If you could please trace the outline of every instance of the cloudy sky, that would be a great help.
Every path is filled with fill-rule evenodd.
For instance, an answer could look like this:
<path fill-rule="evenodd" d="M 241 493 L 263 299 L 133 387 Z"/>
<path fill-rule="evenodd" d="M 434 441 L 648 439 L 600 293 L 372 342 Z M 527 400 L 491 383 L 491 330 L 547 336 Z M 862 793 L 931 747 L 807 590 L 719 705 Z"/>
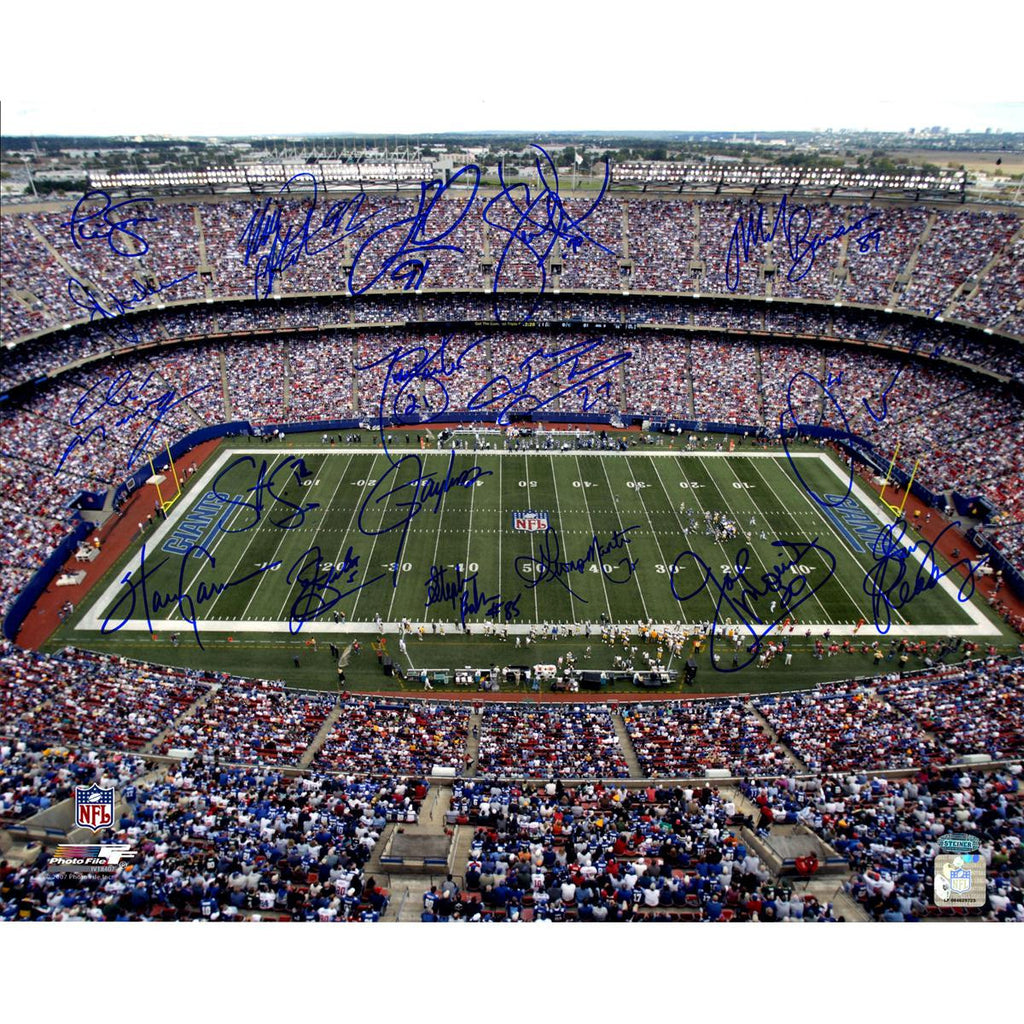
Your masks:
<path fill-rule="evenodd" d="M 181 0 L 165 6 L 113 0 L 95 6 L 52 0 L 42 16 L 33 4 L 17 3 L 4 17 L 6 44 L 0 75 L 3 134 L 167 134 L 408 133 L 471 130 L 750 130 L 834 128 L 893 130 L 927 126 L 1024 131 L 1024 93 L 1018 51 L 1007 50 L 1007 40 L 1024 38 L 1024 6 L 1017 0 L 992 0 L 975 19 L 890 0 L 707 3 L 692 11 L 690 0 L 546 5 L 539 3 L 366 3 L 230 4 L 209 0 Z"/>

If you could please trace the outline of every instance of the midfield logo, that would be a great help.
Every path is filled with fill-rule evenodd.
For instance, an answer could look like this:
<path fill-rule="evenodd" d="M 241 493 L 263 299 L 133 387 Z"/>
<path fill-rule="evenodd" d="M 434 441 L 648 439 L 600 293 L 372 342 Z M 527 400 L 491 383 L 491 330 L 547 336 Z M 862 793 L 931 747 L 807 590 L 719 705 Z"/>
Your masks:
<path fill-rule="evenodd" d="M 527 511 L 516 511 L 512 512 L 513 520 L 513 529 L 518 530 L 536 532 L 546 531 L 549 527 L 549 512 Z"/>

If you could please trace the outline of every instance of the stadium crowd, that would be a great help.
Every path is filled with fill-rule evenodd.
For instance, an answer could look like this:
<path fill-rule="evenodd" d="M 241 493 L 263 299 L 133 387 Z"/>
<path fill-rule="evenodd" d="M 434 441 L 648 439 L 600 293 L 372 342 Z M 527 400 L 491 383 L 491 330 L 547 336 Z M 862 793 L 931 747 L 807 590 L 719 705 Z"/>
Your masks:
<path fill-rule="evenodd" d="M 389 774 L 429 774 L 435 766 L 464 770 L 470 708 L 460 703 L 424 703 L 353 697 L 343 702 L 334 725 L 316 754 L 313 766 L 320 769 Z"/>
<path fill-rule="evenodd" d="M 993 659 L 903 680 L 883 676 L 870 685 L 828 684 L 810 692 L 757 697 L 752 705 L 813 774 L 800 776 L 740 699 L 603 705 L 482 705 L 479 764 L 466 763 L 471 705 L 291 693 L 278 685 L 142 664 L 68 649 L 51 656 L 2 645 L 0 656 L 0 818 L 21 822 L 71 796 L 72 786 L 92 782 L 122 790 L 121 818 L 96 841 L 130 843 L 139 855 L 134 864 L 83 884 L 61 885 L 40 863 L 0 863 L 0 917 L 7 919 L 241 919 L 255 915 L 295 920 L 377 920 L 389 897 L 363 870 L 386 824 L 416 822 L 434 765 L 456 770 L 448 821 L 475 829 L 462 884 L 424 896 L 426 920 L 833 920 L 832 907 L 793 895 L 791 883 L 770 873 L 737 830 L 747 826 L 764 837 L 779 824 L 805 824 L 846 858 L 852 871 L 846 889 L 877 920 L 912 920 L 932 915 L 930 868 L 940 835 L 952 831 L 976 834 L 988 867 L 989 919 L 1023 920 L 1024 823 L 1020 793 L 1024 680 L 1020 663 Z M 722 766 L 739 777 L 739 791 L 753 808 L 707 783 L 669 788 L 655 782 L 658 774 L 684 777 Z M 610 714 L 619 713 L 648 782 L 636 790 L 605 781 L 626 772 Z M 286 780 L 275 765 L 296 765 L 331 713 L 337 716 L 308 770 Z M 941 766 L 970 752 L 1004 760 L 992 769 Z M 487 775 L 548 777 L 537 786 L 487 780 Z M 899 779 L 864 773 L 903 768 Z M 558 779 L 574 775 L 591 779 L 569 787 Z M 160 751 L 175 760 L 146 761 Z"/>
<path fill-rule="evenodd" d="M 122 231 L 117 246 L 74 243 L 66 213 L 19 211 L 5 215 L 5 234 L 11 241 L 3 275 L 5 340 L 97 316 L 88 298 L 74 302 L 68 288 L 69 269 L 103 308 L 117 310 L 117 299 L 132 310 L 208 297 L 225 298 L 401 291 L 412 285 L 426 289 L 466 289 L 479 293 L 501 261 L 499 283 L 506 288 L 537 288 L 541 280 L 537 257 L 526 244 L 510 244 L 500 205 L 490 214 L 491 226 L 472 216 L 461 221 L 421 266 L 398 265 L 392 256 L 398 230 L 370 239 L 374 224 L 411 222 L 418 204 L 407 196 L 373 196 L 347 243 L 358 257 L 349 274 L 334 222 L 313 253 L 276 253 L 283 265 L 266 272 L 271 241 L 307 222 L 317 228 L 317 213 L 308 198 L 292 196 L 248 201 L 136 204 L 139 214 L 156 219 L 137 230 L 146 247 Z M 791 202 L 772 240 L 752 240 L 739 266 L 735 294 L 899 306 L 930 315 L 953 304 L 971 322 L 1007 328 L 1020 278 L 1019 242 L 1009 245 L 1020 218 L 1005 212 Z M 761 217 L 766 235 L 771 233 L 780 204 L 741 200 L 628 199 L 607 195 L 581 224 L 582 230 L 567 232 L 554 252 L 562 287 L 620 291 L 625 268 L 632 290 L 726 293 L 725 263 L 737 221 Z M 464 205 L 447 195 L 431 210 L 431 228 L 454 224 Z M 863 223 L 847 237 L 826 241 L 812 260 L 799 256 L 810 237 Z M 585 214 L 592 200 L 566 199 L 567 208 Z M 909 286 L 900 282 L 910 267 Z M 133 282 L 145 286 L 141 299 Z"/>
<path fill-rule="evenodd" d="M 958 914 L 957 908 L 936 908 L 933 904 L 934 857 L 941 852 L 938 839 L 947 832 L 975 836 L 986 865 L 988 900 L 983 916 L 990 920 L 1024 922 L 1024 803 L 1021 799 L 1021 769 L 1019 764 L 990 772 L 921 770 L 909 777 L 891 778 L 858 774 L 825 775 L 818 779 L 780 778 L 770 782 L 756 781 L 740 783 L 741 792 L 759 807 L 758 829 L 781 823 L 801 823 L 812 829 L 848 860 L 852 875 L 844 886 L 874 920 L 907 921 Z"/>
<path fill-rule="evenodd" d="M 127 659 L 68 648 L 54 655 L 20 649 L 8 641 L 0 642 L 0 693 L 4 694 L 0 712 L 0 735 L 14 739 L 29 737 L 33 740 L 74 748 L 82 744 L 99 749 L 134 752 L 151 742 L 208 689 L 214 676 L 210 673 L 131 662 Z"/>
<path fill-rule="evenodd" d="M 139 783 L 133 802 L 102 841 L 131 844 L 136 859 L 117 873 L 61 884 L 48 874 L 45 863 L 16 867 L 0 862 L 0 920 L 223 920 L 374 921 L 387 907 L 390 895 L 363 871 L 384 826 L 391 820 L 413 821 L 427 786 L 423 781 L 394 779 L 378 782 L 306 774 L 293 780 L 266 769 L 227 769 L 195 759 L 166 766 L 151 781 Z"/>
<path fill-rule="evenodd" d="M 1024 417 L 1020 396 L 1009 386 L 982 383 L 965 370 L 941 364 L 935 354 L 912 359 L 834 346 L 818 354 L 808 345 L 756 343 L 699 334 L 686 335 L 681 360 L 676 345 L 662 337 L 641 334 L 619 343 L 611 337 L 581 355 L 585 334 L 562 336 L 563 356 L 544 335 L 531 335 L 532 348 L 507 331 L 491 336 L 416 336 L 390 331 L 352 335 L 353 349 L 327 335 L 179 345 L 167 349 L 159 359 L 150 354 L 82 367 L 15 401 L 0 412 L 0 456 L 11 486 L 0 507 L 0 550 L 15 576 L 4 583 L 6 603 L 67 531 L 68 503 L 81 489 L 102 492 L 153 456 L 159 461 L 164 445 L 203 425 L 245 417 L 255 426 L 375 413 L 391 366 L 385 411 L 415 418 L 473 404 L 491 411 L 544 404 L 547 411 L 582 409 L 613 414 L 622 407 L 637 414 L 742 423 L 772 434 L 791 402 L 798 421 L 854 430 L 887 454 L 901 444 L 901 463 L 920 462 L 917 478 L 936 492 L 949 489 L 988 498 L 999 511 L 991 521 L 994 543 L 1017 565 L 1022 559 L 1020 522 L 1024 521 L 1024 458 L 1014 430 Z M 621 365 L 601 373 L 600 364 L 629 354 Z M 823 399 L 824 378 L 839 405 Z"/>
<path fill-rule="evenodd" d="M 784 753 L 766 735 L 759 719 L 747 709 L 742 698 L 730 698 L 719 700 L 639 703 L 622 708 L 622 718 L 644 774 L 653 777 L 695 777 L 710 768 L 726 769 L 732 774 L 763 774 L 788 769 L 790 764 Z"/>
<path fill-rule="evenodd" d="M 295 766 L 309 747 L 334 705 L 334 697 L 289 693 L 281 682 L 253 681 L 245 684 L 227 682 L 214 688 L 208 699 L 198 704 L 192 713 L 166 732 L 158 750 L 163 753 L 176 749 L 184 749 L 200 755 L 214 755 L 230 762 L 274 764 L 280 766 Z"/>
<path fill-rule="evenodd" d="M 752 704 L 766 719 L 782 742 L 812 771 L 843 771 L 853 769 L 906 768 L 920 765 L 941 764 L 947 760 L 946 750 L 937 740 L 928 738 L 911 718 L 899 711 L 879 693 L 862 684 L 849 683 L 825 685 L 814 692 L 759 696 Z"/>
<path fill-rule="evenodd" d="M 619 741 L 607 707 L 595 704 L 553 705 L 538 707 L 486 704 L 483 709 L 483 719 L 480 729 L 477 774 L 486 777 L 526 776 L 543 778 L 557 773 L 569 777 L 595 777 L 620 778 L 628 776 L 629 770 L 619 748 Z"/>
<path fill-rule="evenodd" d="M 831 904 L 793 894 L 791 882 L 776 886 L 757 854 L 742 842 L 738 829 L 752 824 L 728 794 L 710 786 L 628 789 L 598 781 L 570 788 L 555 779 L 542 785 L 505 786 L 467 781 L 454 785 L 453 804 L 459 820 L 475 828 L 462 888 L 455 885 L 423 894 L 423 921 L 582 921 L 589 922 L 687 919 L 711 921 L 778 920 L 835 921 Z"/>

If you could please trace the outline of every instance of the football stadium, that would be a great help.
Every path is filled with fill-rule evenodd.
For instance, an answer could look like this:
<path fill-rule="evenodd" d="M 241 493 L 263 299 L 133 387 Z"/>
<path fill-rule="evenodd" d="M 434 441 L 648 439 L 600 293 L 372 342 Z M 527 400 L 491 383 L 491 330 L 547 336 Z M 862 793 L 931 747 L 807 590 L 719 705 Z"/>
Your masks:
<path fill-rule="evenodd" d="M 650 160 L 599 162 L 585 177 L 538 145 L 517 170 L 394 154 L 356 162 L 298 155 L 247 166 L 93 172 L 79 194 L 3 204 L 0 580 L 0 919 L 62 921 L 812 922 L 1024 920 L 1024 487 L 1024 221 L 1020 204 L 979 196 L 962 170 L 911 173 Z"/>

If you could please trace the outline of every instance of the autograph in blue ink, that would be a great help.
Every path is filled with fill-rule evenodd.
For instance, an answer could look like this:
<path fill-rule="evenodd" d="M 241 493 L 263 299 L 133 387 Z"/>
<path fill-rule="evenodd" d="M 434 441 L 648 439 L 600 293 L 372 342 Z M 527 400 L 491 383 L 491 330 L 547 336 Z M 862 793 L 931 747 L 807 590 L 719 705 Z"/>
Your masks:
<path fill-rule="evenodd" d="M 301 486 L 305 479 L 314 475 L 312 470 L 308 469 L 302 457 L 288 455 L 268 474 L 268 460 L 262 459 L 256 474 L 256 481 L 242 492 L 254 496 L 252 501 L 241 500 L 221 491 L 219 486 L 222 478 L 227 476 L 238 467 L 248 465 L 256 470 L 256 459 L 250 455 L 244 455 L 236 458 L 219 471 L 213 481 L 212 492 L 225 504 L 248 510 L 252 518 L 243 518 L 241 524 L 228 528 L 222 525 L 221 530 L 226 533 L 240 533 L 251 529 L 261 521 L 267 499 L 271 499 L 271 507 L 282 506 L 293 511 L 276 519 L 268 516 L 272 525 L 282 529 L 295 529 L 304 525 L 307 513 L 321 506 L 317 502 L 295 503 L 281 493 L 291 481 Z M 243 490 L 239 485 L 233 485 L 230 490 L 238 491 Z"/>
<path fill-rule="evenodd" d="M 196 276 L 198 272 L 194 271 L 171 281 L 153 285 L 144 283 L 132 277 L 132 295 L 119 297 L 110 291 L 107 300 L 101 300 L 93 294 L 89 287 L 74 277 L 68 279 L 67 288 L 68 296 L 72 303 L 90 312 L 90 323 L 98 316 L 107 319 L 113 319 L 129 311 L 140 302 L 166 291 Z M 137 344 L 138 336 L 130 322 L 123 322 L 131 340 Z"/>
<path fill-rule="evenodd" d="M 130 198 L 117 203 L 112 203 L 111 197 L 103 190 L 93 190 L 86 193 L 77 201 L 69 221 L 64 222 L 61 226 L 69 229 L 71 240 L 77 250 L 84 250 L 83 242 L 105 241 L 115 255 L 131 258 L 141 257 L 149 251 L 148 242 L 139 232 L 133 229 L 138 225 L 157 222 L 159 218 L 155 216 L 123 216 L 117 213 L 124 207 L 135 207 L 144 203 L 154 203 L 154 198 Z M 140 245 L 137 252 L 125 247 L 128 239 L 133 239 Z"/>
<path fill-rule="evenodd" d="M 343 590 L 334 585 L 340 581 L 343 585 L 354 584 L 358 575 L 359 559 L 350 545 L 341 562 L 333 564 L 324 561 L 320 547 L 315 545 L 298 557 L 287 572 L 286 582 L 291 586 L 298 584 L 299 592 L 293 601 L 289 615 L 289 629 L 291 633 L 298 633 L 304 623 L 318 619 L 321 615 L 335 607 L 341 600 L 383 578 L 386 574 L 382 573 L 359 584 Z"/>
<path fill-rule="evenodd" d="M 907 605 L 919 594 L 933 588 L 954 569 L 965 567 L 965 576 L 957 591 L 957 599 L 962 603 L 969 601 L 975 590 L 974 574 L 987 562 L 987 554 L 975 562 L 962 558 L 943 571 L 938 569 L 934 556 L 935 546 L 947 531 L 961 525 L 958 521 L 946 526 L 931 544 L 922 542 L 908 545 L 901 543 L 908 527 L 906 521 L 899 517 L 895 522 L 881 527 L 873 547 L 874 565 L 867 570 L 862 585 L 863 590 L 872 600 L 872 615 L 878 632 L 885 635 L 892 626 L 892 612 Z M 827 509 L 842 507 L 852 492 L 855 461 L 850 457 L 846 486 L 838 495 L 820 496 L 804 477 L 790 451 L 786 423 L 787 415 L 798 433 L 802 426 L 793 406 L 793 386 L 801 376 L 819 388 L 832 405 L 845 428 L 845 433 L 833 432 L 833 438 L 855 438 L 841 404 L 831 388 L 842 383 L 843 372 L 833 376 L 830 372 L 827 385 L 805 371 L 798 371 L 788 384 L 785 408 L 780 416 L 780 428 L 784 449 L 795 476 L 806 493 L 820 506 Z M 888 397 L 909 361 L 900 366 L 880 396 L 877 414 L 866 398 L 861 400 L 875 422 L 882 422 L 888 414 Z M 916 565 L 913 580 L 909 580 L 908 555 L 919 550 L 923 558 Z M 915 353 L 922 342 L 916 337 L 908 353 Z M 940 345 L 931 354 L 932 359 L 940 356 L 944 348 Z"/>
<path fill-rule="evenodd" d="M 475 465 L 454 474 L 455 451 L 452 449 L 444 478 L 439 480 L 434 472 L 423 474 L 423 460 L 417 454 L 409 454 L 391 463 L 366 496 L 358 512 L 357 525 L 363 536 L 378 536 L 399 530 L 392 580 L 393 587 L 397 587 L 402 553 L 413 518 L 426 509 L 437 515 L 445 495 L 454 489 L 467 489 L 494 472 Z M 375 527 L 368 522 L 368 510 L 371 504 L 375 507 L 385 506 L 380 523 Z M 396 500 L 387 507 L 394 495 L 404 500 Z"/>
<path fill-rule="evenodd" d="M 824 384 L 815 376 L 805 371 L 797 371 L 790 380 L 787 387 L 785 407 L 781 413 L 779 426 L 783 447 L 791 468 L 801 486 L 817 504 L 826 509 L 841 506 L 852 491 L 854 476 L 854 460 L 850 456 L 847 478 L 843 489 L 828 500 L 819 496 L 812 486 L 803 476 L 790 448 L 790 439 L 786 432 L 793 427 L 798 435 L 805 426 L 817 426 L 821 424 L 806 424 L 801 421 L 794 407 L 794 387 L 799 379 L 803 378 L 821 390 L 822 395 L 830 402 L 843 426 L 845 431 L 833 431 L 833 438 L 850 440 L 855 438 L 844 410 L 830 387 Z M 829 385 L 841 383 L 842 372 L 836 377 L 829 377 Z M 790 422 L 787 427 L 787 416 Z"/>
<path fill-rule="evenodd" d="M 466 218 L 477 196 L 481 175 L 479 167 L 471 164 L 463 166 L 444 183 L 437 179 L 421 183 L 417 212 L 379 228 L 366 238 L 355 252 L 348 276 L 348 287 L 352 295 L 360 295 L 372 288 L 383 278 L 402 283 L 403 291 L 421 288 L 430 265 L 429 252 L 448 251 L 463 254 L 465 249 L 446 240 Z M 453 188 L 469 185 L 471 191 L 460 208 L 448 209 L 448 205 L 438 203 Z M 358 285 L 356 280 L 361 271 L 363 279 Z"/>
<path fill-rule="evenodd" d="M 909 356 L 914 355 L 922 345 L 922 334 L 920 331 L 913 340 L 907 352 L 907 358 L 903 361 L 879 396 L 880 412 L 876 413 L 866 398 L 862 399 L 863 406 L 876 423 L 881 423 L 886 417 L 888 413 L 888 397 L 896 385 L 901 375 L 910 363 Z M 934 347 L 929 354 L 929 358 L 939 358 L 945 350 L 944 344 Z M 942 313 L 941 309 L 932 316 L 933 320 Z"/>
<path fill-rule="evenodd" d="M 107 427 L 121 427 L 140 417 L 153 413 L 153 418 L 147 421 L 129 453 L 126 468 L 130 469 L 145 452 L 147 445 L 164 418 L 175 408 L 193 396 L 214 386 L 210 384 L 202 385 L 176 398 L 173 388 L 149 398 L 143 394 L 154 376 L 154 371 L 150 372 L 138 387 L 131 382 L 132 370 L 126 369 L 114 377 L 106 376 L 96 381 L 81 394 L 69 418 L 69 426 L 76 427 L 85 424 L 105 409 L 118 409 L 141 401 L 137 407 L 131 408 L 111 424 L 97 423 L 85 434 L 76 434 L 68 444 L 54 471 L 54 475 L 60 472 L 69 457 L 78 447 L 87 445 L 94 437 L 99 443 L 107 439 Z M 100 393 L 98 403 L 90 408 L 90 402 L 106 382 L 106 389 Z"/>
<path fill-rule="evenodd" d="M 328 250 L 358 231 L 380 212 L 376 211 L 360 217 L 367 195 L 362 192 L 343 201 L 336 202 L 323 211 L 318 223 L 314 224 L 314 216 L 317 212 L 318 186 L 315 176 L 308 172 L 300 172 L 289 179 L 278 192 L 286 193 L 294 182 L 312 185 L 312 197 L 300 225 L 286 224 L 276 196 L 269 197 L 254 211 L 237 241 L 244 247 L 244 265 L 248 268 L 255 257 L 253 280 L 255 297 L 262 300 L 271 294 L 276 277 L 297 264 L 302 258 L 315 256 Z"/>
<path fill-rule="evenodd" d="M 715 604 L 709 648 L 713 669 L 724 672 L 739 671 L 754 661 L 760 653 L 760 642 L 831 579 L 835 572 L 836 560 L 832 553 L 818 543 L 816 538 L 810 542 L 775 539 L 771 545 L 790 556 L 788 560 L 774 565 L 755 580 L 749 568 L 750 551 L 747 547 L 740 548 L 736 556 L 733 568 L 720 580 L 699 554 L 691 550 L 680 553 L 674 561 L 669 578 L 673 596 L 680 602 L 685 602 L 708 590 Z M 716 644 L 722 635 L 721 622 L 723 611 L 735 616 L 737 628 L 744 627 L 755 639 L 748 649 L 749 657 L 735 666 L 727 667 L 715 658 Z M 795 570 L 811 551 L 819 552 L 828 564 L 813 586 L 808 578 Z M 681 594 L 675 585 L 695 567 L 701 575 L 700 582 L 689 592 Z M 757 609 L 757 603 L 769 598 L 779 603 L 780 611 L 777 617 L 769 621 Z"/>
<path fill-rule="evenodd" d="M 961 603 L 970 600 L 975 590 L 975 574 L 988 560 L 988 554 L 973 562 L 968 558 L 962 558 L 952 564 L 945 570 L 940 570 L 935 557 L 936 547 L 946 532 L 960 525 L 959 521 L 947 525 L 930 544 L 923 540 L 910 544 L 903 544 L 908 528 L 906 520 L 900 518 L 880 530 L 872 551 L 876 563 L 866 573 L 863 583 L 863 591 L 872 599 L 872 613 L 878 633 L 887 634 L 892 624 L 892 613 L 910 603 L 916 596 L 937 586 L 942 579 L 960 567 L 966 567 L 966 573 L 958 589 L 957 598 Z M 917 551 L 922 555 L 920 562 L 910 556 Z M 913 579 L 910 578 L 909 562 L 914 564 Z"/>
<path fill-rule="evenodd" d="M 450 405 L 450 396 L 443 378 L 453 378 L 462 368 L 463 360 L 484 342 L 482 338 L 475 339 L 461 349 L 456 357 L 449 357 L 448 348 L 453 336 L 448 335 L 443 337 L 439 346 L 432 351 L 422 345 L 405 348 L 398 347 L 371 363 L 354 367 L 355 371 L 365 371 L 387 364 L 379 405 L 380 433 L 384 453 L 390 458 L 386 429 L 388 416 L 397 423 L 434 422 L 446 412 Z M 422 396 L 417 393 L 417 381 L 424 384 Z M 389 388 L 393 390 L 388 414 Z M 431 395 L 431 388 L 436 389 L 435 395 Z"/>
<path fill-rule="evenodd" d="M 500 374 L 491 378 L 468 399 L 466 408 L 472 412 L 497 407 L 496 420 L 501 425 L 508 425 L 511 412 L 525 413 L 545 408 L 562 396 L 572 394 L 581 399 L 581 411 L 586 412 L 594 408 L 600 397 L 612 398 L 613 380 L 606 379 L 591 390 L 593 383 L 633 357 L 631 351 L 622 351 L 596 359 L 597 350 L 606 343 L 604 339 L 576 342 L 550 352 L 538 348 L 523 358 L 517 366 L 526 376 L 517 381 L 507 374 Z M 397 348 L 369 364 L 355 367 L 358 372 L 387 365 L 379 407 L 380 429 L 384 451 L 388 453 L 385 422 L 389 415 L 400 422 L 436 422 L 449 410 L 450 396 L 446 383 L 463 370 L 463 360 L 481 345 L 484 339 L 473 339 L 455 355 L 447 351 L 453 336 L 447 335 L 433 351 L 424 346 Z M 568 386 L 545 398 L 531 393 L 534 385 L 563 367 L 568 368 Z M 422 396 L 416 392 L 419 382 L 424 385 Z"/>
<path fill-rule="evenodd" d="M 602 543 L 596 534 L 592 538 L 586 552 L 579 558 L 563 558 L 560 539 L 556 530 L 551 526 L 539 537 L 539 556 L 523 555 L 516 557 L 513 568 L 530 590 L 543 582 L 555 581 L 580 602 L 587 603 L 586 599 L 571 588 L 568 577 L 573 573 L 584 573 L 592 564 L 608 583 L 623 584 L 632 578 L 639 560 L 630 558 L 627 551 L 611 564 L 606 563 L 605 559 L 617 552 L 624 550 L 631 540 L 628 534 L 640 527 L 634 526 L 614 530 L 606 542 Z"/>
<path fill-rule="evenodd" d="M 623 351 L 581 367 L 581 360 L 604 344 L 604 338 L 593 341 L 580 341 L 551 352 L 539 348 L 525 357 L 518 365 L 518 369 L 525 371 L 525 379 L 514 381 L 506 374 L 496 375 L 481 387 L 467 402 L 467 410 L 474 411 L 498 406 L 497 423 L 507 425 L 510 421 L 510 413 L 524 414 L 545 408 L 561 396 L 572 393 L 581 399 L 581 410 L 587 412 L 594 408 L 600 397 L 612 398 L 613 381 L 608 379 L 595 387 L 591 398 L 590 383 L 604 376 L 633 357 L 631 351 Z M 533 385 L 562 367 L 570 367 L 567 376 L 568 386 L 544 399 L 531 393 Z M 543 360 L 558 360 L 546 365 Z M 535 359 L 540 369 L 536 372 Z"/>
<path fill-rule="evenodd" d="M 505 181 L 503 164 L 498 167 L 500 191 L 485 204 L 482 215 L 484 222 L 507 236 L 495 266 L 493 275 L 494 311 L 496 321 L 517 320 L 524 323 L 530 319 L 538 307 L 548 281 L 547 262 L 560 245 L 575 254 L 588 244 L 614 257 L 615 252 L 594 239 L 584 228 L 584 224 L 596 211 L 607 191 L 610 181 L 610 167 L 606 160 L 604 178 L 596 198 L 583 213 L 573 217 L 566 208 L 559 192 L 558 172 L 553 159 L 541 146 L 534 144 L 540 155 L 534 158 L 540 188 L 534 195 L 529 184 L 510 184 Z M 498 298 L 506 274 L 516 278 L 515 287 L 522 287 L 523 267 L 513 264 L 516 253 L 537 271 L 536 289 L 529 309 L 522 317 L 503 314 Z"/>
<path fill-rule="evenodd" d="M 478 584 L 479 570 L 464 576 L 460 566 L 456 566 L 454 578 L 448 578 L 445 566 L 433 565 L 425 585 L 427 596 L 424 607 L 428 608 L 438 603 L 449 603 L 459 615 L 461 624 L 465 627 L 467 615 L 477 614 L 486 605 L 485 615 L 497 619 L 503 615 L 506 622 L 521 615 L 518 605 L 521 593 L 509 600 L 503 600 L 501 593 L 489 595 L 479 589 Z"/>
<path fill-rule="evenodd" d="M 790 380 L 786 392 L 786 404 L 780 416 L 779 428 L 785 453 L 795 475 L 806 492 L 823 508 L 832 508 L 841 506 L 852 491 L 854 464 L 851 456 L 845 490 L 831 501 L 822 499 L 804 479 L 791 453 L 787 431 L 794 428 L 798 435 L 805 426 L 820 427 L 824 412 L 816 424 L 807 424 L 801 421 L 794 407 L 793 389 L 797 381 L 802 378 L 821 390 L 823 398 L 830 402 L 844 428 L 842 432 L 834 430 L 831 436 L 836 439 L 859 440 L 858 436 L 853 433 L 844 409 L 832 389 L 842 384 L 845 371 L 833 374 L 830 370 L 825 384 L 812 374 L 802 370 L 796 372 Z M 866 397 L 861 399 L 866 410 L 876 423 L 881 423 L 888 414 L 888 398 L 903 372 L 909 364 L 909 357 L 917 352 L 922 343 L 923 332 L 918 332 L 907 351 L 907 357 L 897 370 L 879 397 L 878 403 L 880 411 L 876 413 Z M 946 346 L 935 346 L 929 358 L 940 358 Z M 933 320 L 941 314 L 941 308 L 932 316 Z"/>
<path fill-rule="evenodd" d="M 149 566 L 146 561 L 146 547 L 144 543 L 140 552 L 139 579 L 133 582 L 134 568 L 125 573 L 120 582 L 127 587 L 106 616 L 101 626 L 101 634 L 116 632 L 125 626 L 135 613 L 137 605 L 141 600 L 142 610 L 149 632 L 153 632 L 152 616 L 169 607 L 176 607 L 184 621 L 190 623 L 198 646 L 204 650 L 198 627 L 197 608 L 222 594 L 227 590 L 247 582 L 267 571 L 277 568 L 282 562 L 273 562 L 243 576 L 224 582 L 195 581 L 195 596 L 189 594 L 185 579 L 191 556 L 207 559 L 211 569 L 216 569 L 216 558 L 201 544 L 193 544 L 181 558 L 177 592 L 154 590 L 150 593 L 150 578 L 170 559 L 164 558 Z M 127 604 L 117 625 L 110 626 L 111 619 Z"/>
<path fill-rule="evenodd" d="M 726 257 L 725 274 L 727 290 L 734 293 L 738 288 L 742 266 L 750 259 L 751 249 L 756 245 L 773 241 L 781 227 L 791 261 L 786 278 L 792 282 L 800 281 L 812 268 L 819 251 L 830 242 L 861 230 L 866 222 L 881 215 L 878 211 L 869 212 L 847 226 L 840 225 L 832 234 L 823 236 L 817 232 L 808 240 L 812 225 L 812 215 L 810 209 L 802 205 L 787 210 L 787 196 L 782 196 L 771 229 L 766 229 L 764 204 L 758 203 L 757 212 L 750 211 L 738 217 L 731 235 Z M 879 229 L 866 232 L 856 239 L 860 253 L 878 252 L 881 233 Z"/>

